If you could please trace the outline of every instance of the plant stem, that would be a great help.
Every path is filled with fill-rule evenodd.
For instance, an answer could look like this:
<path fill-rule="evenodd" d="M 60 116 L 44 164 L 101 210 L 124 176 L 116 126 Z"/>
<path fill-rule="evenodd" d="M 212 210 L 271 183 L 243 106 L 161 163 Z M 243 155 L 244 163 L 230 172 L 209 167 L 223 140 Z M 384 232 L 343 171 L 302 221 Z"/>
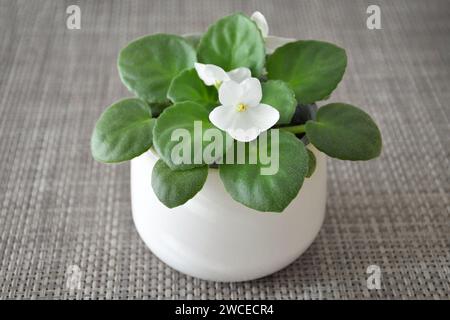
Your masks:
<path fill-rule="evenodd" d="M 304 133 L 305 131 L 305 126 L 304 124 L 302 125 L 288 126 L 284 127 L 280 127 L 277 129 L 283 130 L 296 134 Z"/>

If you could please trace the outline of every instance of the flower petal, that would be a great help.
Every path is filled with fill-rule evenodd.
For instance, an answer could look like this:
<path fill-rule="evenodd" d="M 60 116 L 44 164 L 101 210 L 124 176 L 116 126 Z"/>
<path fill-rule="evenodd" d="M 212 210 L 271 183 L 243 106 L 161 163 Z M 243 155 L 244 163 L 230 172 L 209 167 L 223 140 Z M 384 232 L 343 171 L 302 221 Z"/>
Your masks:
<path fill-rule="evenodd" d="M 253 20 L 261 31 L 261 33 L 263 37 L 264 38 L 268 36 L 269 30 L 268 24 L 264 16 L 261 12 L 257 11 L 256 11 L 250 16 L 251 20 Z"/>
<path fill-rule="evenodd" d="M 227 73 L 230 79 L 231 80 L 232 80 L 239 83 L 251 77 L 251 72 L 249 68 L 244 67 L 240 67 L 232 70 Z"/>
<path fill-rule="evenodd" d="M 262 92 L 261 85 L 260 81 L 256 78 L 249 78 L 240 83 L 240 85 L 242 89 L 242 96 L 239 102 L 247 105 L 251 107 L 257 106 L 260 102 L 262 98 Z"/>
<path fill-rule="evenodd" d="M 243 90 L 242 84 L 240 84 L 231 80 L 225 82 L 220 86 L 219 91 L 219 101 L 220 101 L 222 105 L 227 106 L 235 110 L 236 105 L 242 102 L 241 99 L 242 95 L 244 91 Z"/>
<path fill-rule="evenodd" d="M 264 104 L 260 104 L 242 112 L 238 112 L 230 107 L 229 110 L 224 110 L 223 114 L 217 114 L 213 117 L 221 118 L 218 120 L 221 126 L 221 129 L 226 131 L 235 139 L 242 142 L 246 142 L 251 141 L 257 138 L 259 134 L 265 131 L 275 125 L 279 118 L 279 112 L 274 108 L 269 105 Z"/>
<path fill-rule="evenodd" d="M 262 123 L 256 119 L 261 116 L 256 112 L 248 113 L 250 109 L 244 112 L 238 112 L 235 108 L 221 105 L 213 109 L 209 115 L 210 121 L 218 128 L 227 132 L 236 140 L 243 142 L 247 142 L 256 139 L 263 130 L 260 129 L 261 124 L 265 127 L 267 123 Z M 255 110 L 260 108 L 254 107 Z"/>
<path fill-rule="evenodd" d="M 232 127 L 233 127 L 234 118 L 237 112 L 233 107 L 221 105 L 215 108 L 210 112 L 209 117 L 210 121 L 217 127 L 222 130 L 228 131 L 227 130 Z"/>
<path fill-rule="evenodd" d="M 276 124 L 279 119 L 280 115 L 278 111 L 270 105 L 264 104 L 259 104 L 258 106 L 251 108 L 247 109 L 248 116 L 252 120 L 253 126 L 257 127 L 260 133 L 265 131 L 272 127 L 272 126 Z"/>
<path fill-rule="evenodd" d="M 214 85 L 218 82 L 222 82 L 227 81 L 230 79 L 226 72 L 221 68 L 215 65 L 209 64 L 207 64 L 195 63 L 194 66 L 200 79 L 202 79 L 205 84 L 209 86 Z"/>
<path fill-rule="evenodd" d="M 261 133 L 256 127 L 254 127 L 245 130 L 241 129 L 233 129 L 227 130 L 227 133 L 234 139 L 241 142 L 249 142 L 256 139 L 259 135 Z"/>
<path fill-rule="evenodd" d="M 272 54 L 277 48 L 282 46 L 290 42 L 296 41 L 295 39 L 289 38 L 285 38 L 273 36 L 268 36 L 265 39 L 266 54 Z"/>

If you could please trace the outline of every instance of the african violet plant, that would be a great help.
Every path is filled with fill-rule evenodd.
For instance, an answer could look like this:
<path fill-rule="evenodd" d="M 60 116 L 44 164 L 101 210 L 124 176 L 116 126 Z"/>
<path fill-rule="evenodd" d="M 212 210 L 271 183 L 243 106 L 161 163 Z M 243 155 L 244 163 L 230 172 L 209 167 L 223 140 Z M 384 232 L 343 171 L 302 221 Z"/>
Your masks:
<path fill-rule="evenodd" d="M 377 157 L 381 151 L 381 136 L 376 124 L 364 111 L 346 103 L 331 103 L 320 107 L 315 118 L 303 123 L 295 122 L 296 109 L 328 98 L 343 77 L 347 62 L 345 51 L 333 44 L 312 40 L 289 40 L 268 36 L 268 27 L 263 15 L 257 12 L 250 18 L 240 13 L 221 18 L 201 36 L 184 36 L 159 34 L 142 37 L 128 44 L 119 54 L 118 67 L 121 80 L 136 97 L 122 100 L 113 104 L 105 110 L 96 124 L 91 143 L 92 156 L 98 161 L 111 163 L 129 160 L 153 148 L 160 158 L 154 167 L 151 178 L 153 190 L 162 203 L 171 208 L 181 205 L 193 197 L 204 185 L 210 168 L 218 169 L 225 188 L 232 198 L 248 207 L 261 211 L 280 212 L 296 197 L 305 179 L 313 174 L 315 162 L 314 154 L 307 149 L 300 138 L 304 135 L 319 150 L 332 157 L 345 160 L 367 160 Z M 206 147 L 208 142 L 201 136 L 195 137 L 195 122 L 200 123 L 203 129 L 218 128 L 227 138 L 219 152 L 209 161 L 195 159 L 195 152 L 189 155 L 191 162 L 175 163 L 170 155 L 178 141 L 173 141 L 172 134 L 176 129 L 185 129 L 192 134 L 201 146 Z M 278 134 L 279 169 L 274 175 L 260 175 L 261 159 L 253 164 L 225 163 L 221 160 L 241 142 L 245 144 L 247 154 L 255 154 L 258 147 L 253 142 L 260 139 L 263 131 L 270 139 L 276 129 Z M 272 54 L 273 46 L 279 46 Z"/>

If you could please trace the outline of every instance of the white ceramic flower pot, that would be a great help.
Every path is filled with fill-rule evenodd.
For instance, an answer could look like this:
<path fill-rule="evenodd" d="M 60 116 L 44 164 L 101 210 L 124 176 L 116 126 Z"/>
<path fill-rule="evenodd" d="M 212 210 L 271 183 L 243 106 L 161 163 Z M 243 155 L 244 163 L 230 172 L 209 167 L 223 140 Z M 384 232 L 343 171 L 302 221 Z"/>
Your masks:
<path fill-rule="evenodd" d="M 162 204 L 155 195 L 151 186 L 151 171 L 158 158 L 154 153 L 148 152 L 132 160 L 131 165 L 131 190 L 133 218 L 140 236 L 153 253 L 171 267 L 186 274 L 206 280 L 221 281 L 243 281 L 259 278 L 275 272 L 285 267 L 298 258 L 311 244 L 321 228 L 324 219 L 326 200 L 326 156 L 309 145 L 316 156 L 317 164 L 313 177 L 306 179 L 298 195 L 282 213 L 262 213 L 246 207 L 233 200 L 225 190 L 217 169 L 211 169 L 204 187 L 195 197 L 180 207 L 169 209 Z"/>

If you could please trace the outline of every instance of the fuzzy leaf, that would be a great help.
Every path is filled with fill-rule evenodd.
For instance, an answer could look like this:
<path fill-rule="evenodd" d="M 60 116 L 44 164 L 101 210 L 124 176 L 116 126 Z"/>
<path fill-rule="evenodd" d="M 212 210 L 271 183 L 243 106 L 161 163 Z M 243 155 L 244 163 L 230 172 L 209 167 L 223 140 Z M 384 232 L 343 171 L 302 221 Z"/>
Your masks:
<path fill-rule="evenodd" d="M 119 73 L 122 81 L 129 90 L 141 98 L 149 103 L 163 103 L 167 101 L 166 95 L 170 84 L 173 78 L 180 72 L 186 69 L 193 67 L 196 60 L 196 53 L 194 48 L 190 45 L 181 37 L 173 35 L 161 34 L 157 34 L 140 38 L 127 45 L 119 54 L 118 63 Z"/>
<path fill-rule="evenodd" d="M 306 134 L 309 140 L 316 148 L 330 156 L 344 160 L 368 160 L 376 157 L 380 155 L 382 146 L 382 141 L 380 132 L 377 126 L 368 114 L 361 110 L 351 105 L 342 103 L 332 103 L 319 108 L 315 121 L 310 120 L 306 124 Z"/>
<path fill-rule="evenodd" d="M 208 173 L 208 166 L 203 166 L 186 170 L 171 170 L 162 160 L 158 160 L 153 169 L 151 181 L 153 190 L 160 201 L 169 208 L 173 208 L 182 205 L 195 196 L 202 188 L 206 180 Z"/>
<path fill-rule="evenodd" d="M 261 102 L 269 105 L 273 107 L 278 110 L 280 114 L 280 118 L 276 124 L 286 124 L 290 123 L 296 109 L 297 103 L 294 92 L 291 90 L 287 84 L 280 80 L 270 80 L 262 84 L 262 88 L 263 96 Z"/>
<path fill-rule="evenodd" d="M 246 67 L 250 69 L 253 76 L 259 76 L 262 72 L 265 60 L 265 54 L 264 41 L 256 24 L 243 14 L 234 14 L 221 19 L 211 26 L 202 37 L 197 49 L 199 62 L 217 65 L 228 71 L 240 67 Z"/>
<path fill-rule="evenodd" d="M 269 79 L 279 79 L 287 82 L 294 91 L 298 102 L 302 104 L 308 104 L 325 98 L 331 94 L 341 80 L 345 71 L 347 60 L 345 50 L 327 42 L 310 40 L 306 41 L 298 41 L 289 43 L 277 49 L 268 59 L 266 65 Z"/>
<path fill-rule="evenodd" d="M 308 157 L 308 171 L 306 175 L 307 178 L 310 178 L 313 174 L 315 170 L 316 166 L 316 158 L 314 154 L 311 150 L 307 149 Z"/>
<path fill-rule="evenodd" d="M 206 107 L 210 110 L 219 105 L 217 90 L 214 86 L 206 86 L 203 81 L 199 78 L 195 69 L 190 69 L 182 72 L 173 79 L 172 81 L 167 95 L 170 100 L 175 103 L 180 102 L 191 101 L 196 102 Z"/>
<path fill-rule="evenodd" d="M 129 160 L 141 154 L 149 149 L 152 145 L 152 132 L 155 120 L 152 118 L 149 106 L 144 101 L 134 98 L 128 98 L 115 103 L 105 110 L 97 122 L 91 140 L 91 151 L 93 156 L 97 161 L 109 163 Z"/>
<path fill-rule="evenodd" d="M 214 160 L 222 157 L 227 147 L 227 143 L 226 134 L 215 127 L 209 120 L 209 111 L 198 103 L 188 101 L 177 103 L 166 109 L 159 117 L 153 130 L 154 140 L 154 146 L 161 158 L 171 169 L 180 170 L 184 170 L 213 163 Z M 206 131 L 212 128 L 221 136 L 217 138 L 222 142 L 222 148 L 213 154 L 213 158 L 210 162 L 206 162 L 201 151 L 205 151 L 212 142 L 202 138 Z M 172 154 L 184 156 L 187 154 L 185 162 L 175 161 Z M 196 145 L 201 149 L 196 152 Z"/>
<path fill-rule="evenodd" d="M 268 168 L 269 164 L 264 164 L 259 155 L 259 150 L 255 143 L 246 143 L 246 160 L 250 154 L 257 155 L 257 164 L 252 164 L 247 161 L 243 164 L 223 164 L 219 166 L 220 177 L 227 191 L 233 199 L 249 207 L 259 211 L 274 212 L 282 212 L 297 195 L 302 185 L 308 169 L 308 156 L 305 148 L 302 142 L 289 132 L 279 131 L 279 142 L 272 147 L 271 142 L 273 130 L 271 130 L 268 138 L 268 153 L 273 157 L 279 157 L 279 169 L 272 174 L 268 175 L 261 175 L 261 168 Z M 258 141 L 262 138 L 259 136 Z"/>

